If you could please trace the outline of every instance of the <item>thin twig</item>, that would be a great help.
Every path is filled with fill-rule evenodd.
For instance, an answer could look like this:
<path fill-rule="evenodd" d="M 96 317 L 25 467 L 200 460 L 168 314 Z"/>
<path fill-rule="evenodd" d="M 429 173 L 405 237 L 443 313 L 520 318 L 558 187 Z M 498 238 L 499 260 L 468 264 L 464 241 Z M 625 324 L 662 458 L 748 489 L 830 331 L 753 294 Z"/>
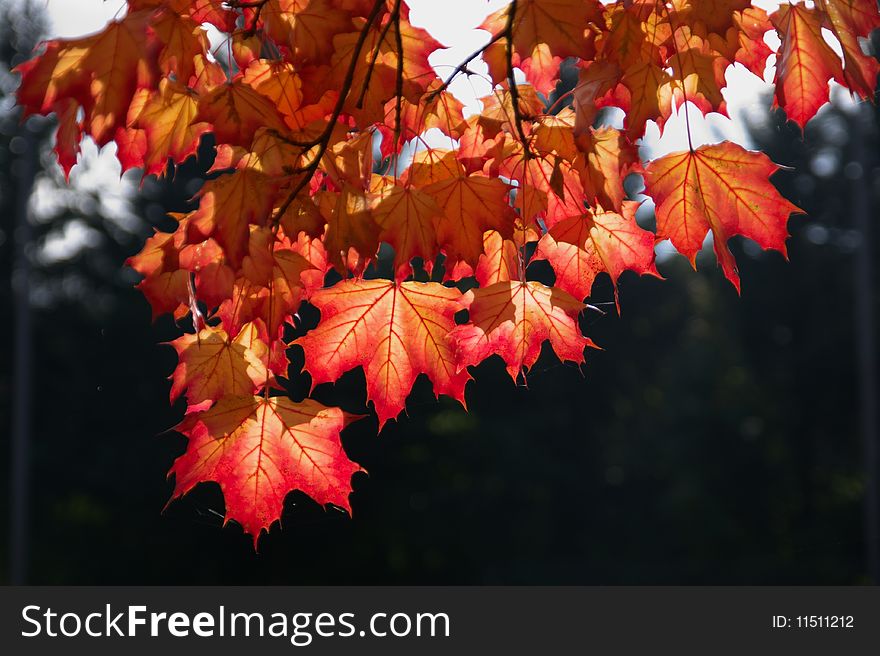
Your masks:
<path fill-rule="evenodd" d="M 387 37 L 389 31 L 392 24 L 397 24 L 399 29 L 399 17 L 401 0 L 397 0 L 388 21 L 383 28 L 381 32 L 375 49 L 372 53 L 371 57 L 362 87 L 356 105 L 357 109 L 362 109 L 365 98 L 381 49 L 382 45 Z"/>
<path fill-rule="evenodd" d="M 257 30 L 257 23 L 259 22 L 262 11 L 268 0 L 229 0 L 227 4 L 232 8 L 243 9 L 255 9 L 255 13 L 253 21 L 250 28 L 245 27 L 244 34 L 251 36 L 255 34 Z"/>
<path fill-rule="evenodd" d="M 507 41 L 506 54 L 507 78 L 509 90 L 511 97 L 515 126 L 520 140 L 524 148 L 524 156 L 527 161 L 530 157 L 530 149 L 527 138 L 524 131 L 523 124 L 524 118 L 520 106 L 520 97 L 518 88 L 515 82 L 513 64 L 513 26 L 516 14 L 517 6 L 517 0 L 512 0 L 509 7 L 509 12 L 506 26 L 504 30 L 503 34 Z"/>
<path fill-rule="evenodd" d="M 473 74 L 467 67 L 471 62 L 479 56 L 484 53 L 487 48 L 506 36 L 506 30 L 496 34 L 484 45 L 467 56 L 453 71 L 441 85 L 441 86 L 431 92 L 427 99 L 428 104 L 441 93 L 447 89 L 452 82 L 459 74 L 464 73 Z"/>
<path fill-rule="evenodd" d="M 340 94 L 333 112 L 324 131 L 312 142 L 298 144 L 288 140 L 291 143 L 307 148 L 318 146 L 318 151 L 310 163 L 302 170 L 303 176 L 278 209 L 272 219 L 272 223 L 278 223 L 296 197 L 308 184 L 317 170 L 321 160 L 329 146 L 329 142 L 346 100 L 350 93 L 356 68 L 370 29 L 378 16 L 384 4 L 384 0 L 376 0 L 369 16 L 358 37 L 347 72 L 340 90 Z"/>
<path fill-rule="evenodd" d="M 395 159 L 394 172 L 396 179 L 399 157 L 399 151 L 396 150 L 401 136 L 402 124 L 402 104 L 404 73 L 404 55 L 399 12 L 401 0 L 397 0 L 397 4 L 395 6 L 393 19 L 395 23 L 396 43 L 398 55 L 396 85 L 395 125 L 393 142 L 395 150 L 393 154 Z"/>

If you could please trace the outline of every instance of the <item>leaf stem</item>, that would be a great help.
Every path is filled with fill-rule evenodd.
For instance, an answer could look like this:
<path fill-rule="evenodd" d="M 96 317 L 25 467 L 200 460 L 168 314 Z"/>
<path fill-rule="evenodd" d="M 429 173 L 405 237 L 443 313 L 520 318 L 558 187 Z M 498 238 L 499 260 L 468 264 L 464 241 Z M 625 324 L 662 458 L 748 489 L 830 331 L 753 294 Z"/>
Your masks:
<path fill-rule="evenodd" d="M 694 152 L 688 106 L 687 91 L 680 51 L 674 35 L 680 28 L 675 26 L 671 9 L 671 5 L 663 5 L 672 30 L 672 41 L 678 63 L 679 75 L 678 75 L 681 86 L 683 99 L 682 106 L 684 112 L 689 151 Z"/>
<path fill-rule="evenodd" d="M 526 208 L 525 197 L 525 184 L 528 174 L 528 164 L 531 157 L 530 146 L 523 127 L 524 118 L 520 106 L 520 98 L 519 91 L 514 78 L 513 55 L 513 34 L 518 2 L 515 0 L 511 0 L 508 11 L 507 22 L 503 34 L 507 42 L 505 51 L 507 72 L 507 80 L 514 117 L 514 125 L 523 148 L 523 182 L 520 190 L 523 195 L 522 207 Z M 518 270 L 520 281 L 524 283 L 526 279 L 525 271 L 526 267 L 525 260 L 525 243 L 523 239 L 523 246 L 517 248 L 518 260 Z"/>

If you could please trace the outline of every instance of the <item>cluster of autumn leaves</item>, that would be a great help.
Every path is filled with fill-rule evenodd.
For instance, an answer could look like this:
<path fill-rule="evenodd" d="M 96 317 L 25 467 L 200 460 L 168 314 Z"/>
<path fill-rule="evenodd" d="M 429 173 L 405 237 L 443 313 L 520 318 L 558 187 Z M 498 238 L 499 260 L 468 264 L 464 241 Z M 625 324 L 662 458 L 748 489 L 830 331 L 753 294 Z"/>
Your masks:
<path fill-rule="evenodd" d="M 534 364 L 546 340 L 560 359 L 581 363 L 589 342 L 577 323 L 596 276 L 606 272 L 614 282 L 625 270 L 654 275 L 654 243 L 665 238 L 693 262 L 709 231 L 725 275 L 739 288 L 737 270 L 726 240 L 737 234 L 784 253 L 787 217 L 798 210 L 768 182 L 776 167 L 766 156 L 728 142 L 691 149 L 641 165 L 636 144 L 649 120 L 661 126 L 686 100 L 704 112 L 724 112 L 725 70 L 735 62 L 762 76 L 771 51 L 763 36 L 774 28 L 782 41 L 776 56 L 775 102 L 802 127 L 827 99 L 830 79 L 863 97 L 872 97 L 879 63 L 861 45 L 880 20 L 875 0 L 817 0 L 811 4 L 784 4 L 770 16 L 746 0 L 617 0 L 516 0 L 484 21 L 491 40 L 445 80 L 438 78 L 427 57 L 442 45 L 411 23 L 404 0 L 128 0 L 126 14 L 94 36 L 50 42 L 19 70 L 23 79 L 17 97 L 27 113 L 56 114 L 58 162 L 69 173 L 85 134 L 101 146 L 114 141 L 123 167 L 160 175 L 194 154 L 203 135 L 212 132 L 217 157 L 193 211 L 177 216 L 177 231 L 155 234 L 129 264 L 144 277 L 139 286 L 154 309 L 195 326 L 172 343 L 180 359 L 172 378 L 171 398 L 186 397 L 187 415 L 178 429 L 189 438 L 188 450 L 173 465 L 177 497 L 203 481 L 217 481 L 223 490 L 228 514 L 256 539 L 280 516 L 284 498 L 294 488 L 347 509 L 352 474 L 360 468 L 344 454 L 338 434 L 355 417 L 308 399 L 300 403 L 270 392 L 288 372 L 286 329 L 304 300 L 320 310 L 320 323 L 298 340 L 313 385 L 335 382 L 345 372 L 361 367 L 380 425 L 400 415 L 416 377 L 425 373 L 436 392 L 463 401 L 470 367 L 498 354 L 514 379 Z M 494 89 L 478 115 L 467 117 L 446 87 L 479 55 L 487 62 Z M 627 199 L 622 180 L 639 172 L 656 207 L 657 232 L 645 230 L 634 220 L 638 203 Z M 547 107 L 563 61 L 570 58 L 580 77 L 574 91 Z M 528 263 L 536 258 L 548 261 L 557 278 L 553 287 L 528 279 Z M 624 129 L 595 125 L 604 106 L 625 111 Z M 388 279 L 375 275 L 381 243 L 394 249 Z M 825 42 L 823 27 L 841 44 L 842 58 Z M 514 69 L 525 75 L 525 84 L 515 83 Z"/>

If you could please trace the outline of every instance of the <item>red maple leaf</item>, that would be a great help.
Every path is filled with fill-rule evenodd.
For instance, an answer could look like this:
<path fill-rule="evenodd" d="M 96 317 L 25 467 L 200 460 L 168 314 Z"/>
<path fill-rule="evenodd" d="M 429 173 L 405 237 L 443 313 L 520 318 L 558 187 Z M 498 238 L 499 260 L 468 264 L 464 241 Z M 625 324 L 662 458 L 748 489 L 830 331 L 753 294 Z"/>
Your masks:
<path fill-rule="evenodd" d="M 350 511 L 351 476 L 362 468 L 348 459 L 340 442 L 340 431 L 356 418 L 337 408 L 326 407 L 310 399 L 297 403 L 282 397 L 226 396 L 208 410 L 188 415 L 176 429 L 189 438 L 187 451 L 175 461 L 169 473 L 175 477 L 174 498 L 181 497 L 201 482 L 217 482 L 222 490 L 226 505 L 226 521 L 235 520 L 253 537 L 255 548 L 263 530 L 267 531 L 280 517 L 286 495 L 293 490 L 301 490 L 321 504 L 333 504 Z"/>

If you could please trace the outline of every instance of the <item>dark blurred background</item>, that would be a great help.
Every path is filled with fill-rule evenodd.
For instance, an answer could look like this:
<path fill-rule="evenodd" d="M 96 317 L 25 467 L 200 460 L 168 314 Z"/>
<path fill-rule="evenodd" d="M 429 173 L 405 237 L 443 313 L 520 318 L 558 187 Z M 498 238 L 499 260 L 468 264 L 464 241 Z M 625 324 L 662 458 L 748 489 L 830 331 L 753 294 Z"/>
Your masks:
<path fill-rule="evenodd" d="M 298 492 L 289 496 L 281 525 L 262 538 L 258 555 L 237 526 L 222 527 L 223 499 L 216 485 L 203 485 L 162 512 L 173 486 L 164 476 L 186 441 L 169 430 L 182 416 L 182 405 L 169 406 L 167 377 L 176 365 L 172 349 L 159 345 L 180 332 L 167 317 L 151 325 L 148 304 L 132 286 L 137 277 L 121 266 L 154 227 L 165 227 L 164 211 L 185 209 L 211 159 L 207 149 L 166 181 L 130 179 L 131 198 L 113 196 L 84 172 L 70 191 L 49 156 L 52 124 L 35 118 L 22 125 L 10 98 L 16 83 L 8 69 L 28 54 L 45 27 L 38 12 L 0 15 L 0 339 L 0 450 L 6 484 L 0 487 L 0 557 L 13 564 L 3 580 L 35 584 L 358 583 L 393 584 L 858 584 L 876 581 L 876 536 L 866 526 L 878 520 L 865 452 L 876 435 L 876 317 L 880 186 L 877 109 L 844 102 L 825 108 L 802 135 L 779 114 L 755 119 L 751 137 L 775 162 L 792 167 L 772 179 L 786 196 L 809 213 L 790 221 L 789 262 L 740 239 L 732 240 L 744 282 L 741 299 L 723 278 L 710 250 L 701 255 L 697 273 L 680 256 L 666 257 L 658 265 L 666 281 L 625 274 L 620 284 L 621 316 L 615 314 L 608 279 L 597 286 L 592 300 L 609 313 L 585 315 L 581 326 L 604 350 L 590 353 L 584 369 L 560 364 L 547 352 L 528 377 L 528 389 L 511 383 L 498 359 L 478 367 L 468 391 L 469 413 L 448 400 L 434 401 L 428 382 L 420 378 L 408 403 L 408 415 L 376 436 L 375 417 L 356 423 L 343 434 L 346 451 L 371 473 L 354 477 L 353 518 L 322 508 Z M 363 375 L 358 371 L 316 391 L 318 400 L 365 411 Z M 308 392 L 308 378 L 294 374 L 289 390 L 296 399 Z M 21 220 L 31 187 L 36 188 L 26 222 Z M 292 373 L 303 361 L 294 348 Z M 306 324 L 317 316 L 306 308 Z"/>

